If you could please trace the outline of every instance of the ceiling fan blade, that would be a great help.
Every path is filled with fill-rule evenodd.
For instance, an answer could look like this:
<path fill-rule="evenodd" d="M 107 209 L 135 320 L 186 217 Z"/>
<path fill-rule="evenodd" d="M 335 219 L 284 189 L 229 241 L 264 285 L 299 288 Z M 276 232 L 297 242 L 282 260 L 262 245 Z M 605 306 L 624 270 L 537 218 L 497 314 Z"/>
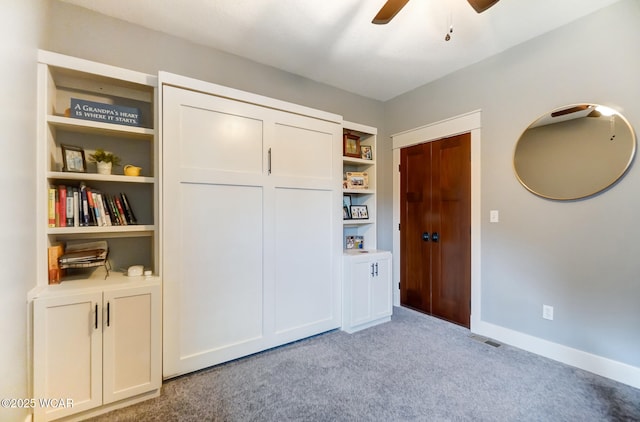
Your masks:
<path fill-rule="evenodd" d="M 480 13 L 486 10 L 498 2 L 500 0 L 468 0 L 469 3 L 474 9 L 477 13 Z"/>
<path fill-rule="evenodd" d="M 406 4 L 410 0 L 388 0 L 373 19 L 371 23 L 378 24 L 387 24 Z"/>

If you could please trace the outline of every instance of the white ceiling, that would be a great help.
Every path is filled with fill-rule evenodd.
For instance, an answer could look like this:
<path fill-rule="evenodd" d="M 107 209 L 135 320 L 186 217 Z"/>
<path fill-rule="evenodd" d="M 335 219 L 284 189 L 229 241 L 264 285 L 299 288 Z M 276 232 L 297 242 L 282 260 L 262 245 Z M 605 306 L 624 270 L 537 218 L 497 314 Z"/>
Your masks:
<path fill-rule="evenodd" d="M 370 22 L 386 0 L 62 0 L 94 11 L 234 54 L 370 98 L 385 101 L 462 68 L 614 3 L 620 0 L 502 0 L 484 13 L 478 15 L 465 0 L 411 0 L 388 25 L 374 25 Z M 450 24 L 455 28 L 450 41 L 444 40 Z"/>

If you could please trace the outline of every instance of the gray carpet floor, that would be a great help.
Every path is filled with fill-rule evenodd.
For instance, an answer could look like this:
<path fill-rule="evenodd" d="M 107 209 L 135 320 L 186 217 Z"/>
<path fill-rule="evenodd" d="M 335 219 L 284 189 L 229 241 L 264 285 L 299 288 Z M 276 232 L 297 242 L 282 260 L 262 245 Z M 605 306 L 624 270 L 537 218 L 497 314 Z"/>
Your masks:
<path fill-rule="evenodd" d="M 589 373 L 506 345 L 496 347 L 476 339 L 464 328 L 403 308 L 394 308 L 393 321 L 350 335 L 337 330 L 164 382 L 161 397 L 98 417 L 92 421 L 502 421 L 640 421 L 640 390 Z"/>

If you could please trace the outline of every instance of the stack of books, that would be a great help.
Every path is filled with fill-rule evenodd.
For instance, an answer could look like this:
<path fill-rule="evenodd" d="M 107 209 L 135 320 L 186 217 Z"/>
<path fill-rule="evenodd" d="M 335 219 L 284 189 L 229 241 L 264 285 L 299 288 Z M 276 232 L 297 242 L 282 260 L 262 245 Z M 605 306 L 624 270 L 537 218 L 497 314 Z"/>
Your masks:
<path fill-rule="evenodd" d="M 84 268 L 100 266 L 105 266 L 108 253 L 108 245 L 106 241 L 102 240 L 103 241 L 73 242 L 68 242 L 64 253 L 58 258 L 59 268 L 61 269 L 74 268 Z"/>

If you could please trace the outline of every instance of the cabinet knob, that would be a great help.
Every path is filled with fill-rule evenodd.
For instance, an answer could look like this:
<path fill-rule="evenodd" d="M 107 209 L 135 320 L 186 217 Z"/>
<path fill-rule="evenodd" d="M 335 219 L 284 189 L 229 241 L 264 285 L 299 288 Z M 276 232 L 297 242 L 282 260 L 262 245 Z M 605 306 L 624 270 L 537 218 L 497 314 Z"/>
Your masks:
<path fill-rule="evenodd" d="M 422 240 L 426 242 L 428 242 L 430 238 L 430 236 L 428 232 L 423 232 L 422 236 Z"/>

